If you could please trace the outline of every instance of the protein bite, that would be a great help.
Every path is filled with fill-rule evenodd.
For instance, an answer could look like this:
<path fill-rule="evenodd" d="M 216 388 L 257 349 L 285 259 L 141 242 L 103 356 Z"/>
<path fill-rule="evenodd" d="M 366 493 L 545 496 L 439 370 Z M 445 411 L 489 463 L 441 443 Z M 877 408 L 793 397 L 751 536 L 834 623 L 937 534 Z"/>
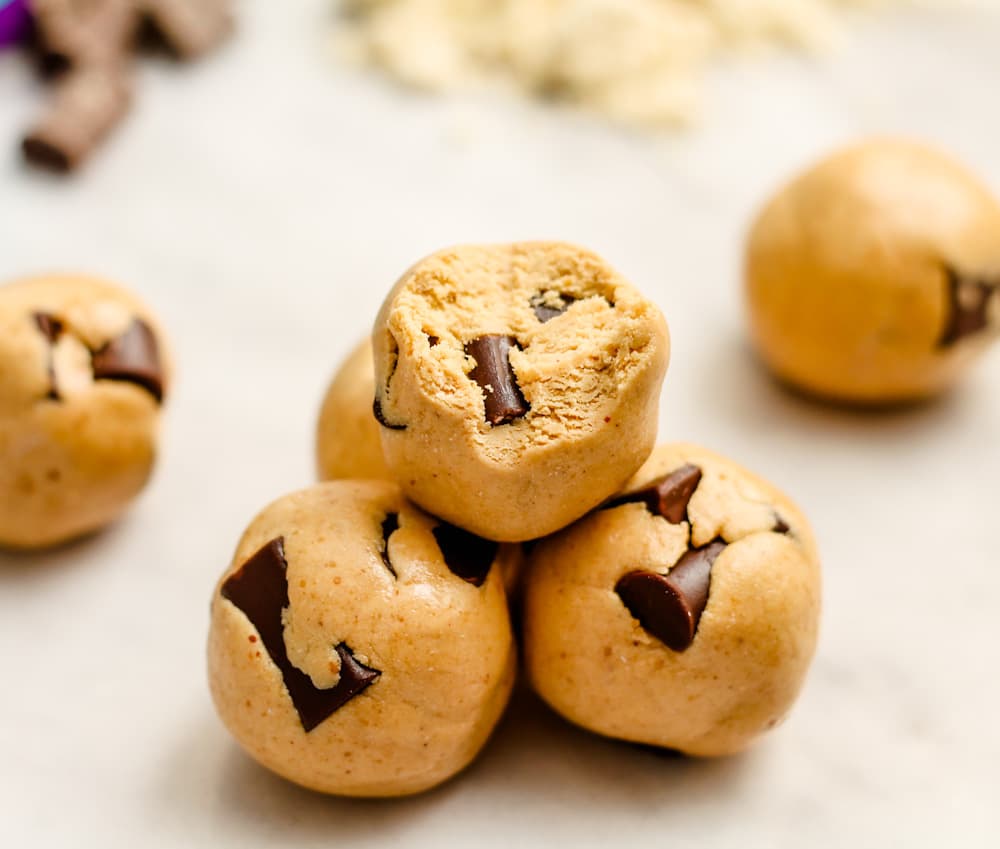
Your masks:
<path fill-rule="evenodd" d="M 338 481 L 315 486 L 273 502 L 251 523 L 213 597 L 208 652 L 209 682 L 219 716 L 240 744 L 261 764 L 296 783 L 322 792 L 349 796 L 390 797 L 420 792 L 444 781 L 466 766 L 482 748 L 508 702 L 517 661 L 499 569 L 517 549 L 479 538 L 427 515 L 402 497 L 398 487 L 387 482 Z"/>
<path fill-rule="evenodd" d="M 96 530 L 118 518 L 145 485 L 152 471 L 156 454 L 161 405 L 169 389 L 169 361 L 158 322 L 137 298 L 113 284 L 87 277 L 54 275 L 23 280 L 0 287 L 0 547 L 35 548 L 56 544 Z"/>
<path fill-rule="evenodd" d="M 393 480 L 383 458 L 379 425 L 373 414 L 373 405 L 375 381 L 371 339 L 366 337 L 346 359 L 333 377 L 323 401 L 317 425 L 316 442 L 317 473 L 321 481 L 347 478 Z"/>
<path fill-rule="evenodd" d="M 531 554 L 524 586 L 524 650 L 530 683 L 544 700 L 567 719 L 591 731 L 619 739 L 677 750 L 693 756 L 717 756 L 739 752 L 786 716 L 800 690 L 815 649 L 820 609 L 820 576 L 817 552 L 808 524 L 797 508 L 772 486 L 724 458 L 692 445 L 660 445 L 620 495 L 561 533 L 540 542 Z"/>
<path fill-rule="evenodd" d="M 792 181 L 767 204 L 752 228 L 746 254 L 746 285 L 751 334 L 760 356 L 780 379 L 809 393 L 851 403 L 878 404 L 912 401 L 935 395 L 953 384 L 1000 334 L 1000 204 L 978 178 L 941 152 L 907 141 L 881 138 L 840 151 Z"/>
<path fill-rule="evenodd" d="M 667 325 L 658 309 L 593 253 L 567 244 L 539 242 L 453 248 L 434 254 L 407 271 L 386 299 L 374 326 L 375 404 L 386 464 L 409 497 L 431 512 L 478 535 L 506 542 L 542 537 L 570 523 L 617 490 L 648 456 L 656 437 L 660 388 L 670 356 Z"/>

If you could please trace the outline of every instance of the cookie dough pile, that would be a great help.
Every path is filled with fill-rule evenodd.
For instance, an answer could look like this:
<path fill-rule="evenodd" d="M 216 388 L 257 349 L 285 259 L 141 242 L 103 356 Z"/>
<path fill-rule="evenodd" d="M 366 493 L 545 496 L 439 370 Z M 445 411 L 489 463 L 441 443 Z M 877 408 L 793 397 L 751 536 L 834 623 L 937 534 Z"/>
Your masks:
<path fill-rule="evenodd" d="M 762 44 L 785 43 L 817 48 L 838 31 L 845 10 L 909 1 L 905 0 L 571 0 L 345 0 L 341 36 L 342 53 L 361 62 L 382 68 L 404 84 L 432 90 L 457 88 L 485 78 L 499 78 L 528 93 L 565 100 L 629 125 L 658 126 L 687 122 L 697 112 L 704 69 L 715 56 Z"/>
<path fill-rule="evenodd" d="M 316 433 L 321 484 L 273 502 L 250 524 L 213 596 L 208 654 L 211 690 L 221 718 L 246 751 L 275 772 L 312 789 L 349 796 L 394 796 L 423 791 L 451 777 L 473 760 L 501 716 L 514 684 L 518 653 L 510 612 L 523 612 L 521 648 L 528 679 L 540 696 L 567 719 L 599 734 L 702 756 L 736 753 L 783 719 L 800 689 L 815 647 L 820 601 L 817 552 L 806 520 L 785 496 L 749 472 L 697 446 L 655 444 L 660 389 L 669 358 L 668 328 L 659 310 L 596 255 L 562 243 L 461 247 L 436 253 L 407 271 L 388 295 L 367 341 L 354 352 L 330 386 Z"/>

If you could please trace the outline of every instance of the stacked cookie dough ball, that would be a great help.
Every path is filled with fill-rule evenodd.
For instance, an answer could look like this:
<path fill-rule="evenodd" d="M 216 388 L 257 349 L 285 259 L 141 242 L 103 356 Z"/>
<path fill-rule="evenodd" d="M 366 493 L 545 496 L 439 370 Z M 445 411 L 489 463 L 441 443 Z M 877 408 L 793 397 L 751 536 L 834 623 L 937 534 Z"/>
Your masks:
<path fill-rule="evenodd" d="M 518 652 L 510 609 L 521 613 L 520 648 L 530 684 L 553 709 L 582 727 L 611 737 L 705 756 L 739 752 L 785 716 L 800 689 L 815 647 L 819 610 L 819 560 L 806 519 L 785 496 L 749 472 L 700 447 L 656 444 L 660 389 L 669 360 L 669 332 L 660 311 L 598 256 L 558 242 L 453 248 L 426 258 L 407 271 L 387 296 L 371 333 L 334 376 L 316 429 L 319 475 L 326 482 L 275 501 L 251 523 L 213 597 L 209 650 L 210 683 L 218 712 L 234 736 L 259 762 L 293 781 L 324 792 L 355 796 L 392 796 L 418 792 L 446 780 L 472 761 L 499 720 L 514 685 Z"/>

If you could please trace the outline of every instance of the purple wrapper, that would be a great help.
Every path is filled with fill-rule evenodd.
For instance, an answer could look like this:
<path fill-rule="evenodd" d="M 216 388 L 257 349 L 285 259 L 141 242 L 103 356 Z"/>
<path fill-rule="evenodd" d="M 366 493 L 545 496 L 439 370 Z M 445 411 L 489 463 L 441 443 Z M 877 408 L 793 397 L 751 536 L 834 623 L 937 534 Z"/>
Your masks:
<path fill-rule="evenodd" d="M 30 27 L 30 14 L 28 8 L 28 0 L 0 0 L 0 48 L 18 42 L 27 35 Z"/>

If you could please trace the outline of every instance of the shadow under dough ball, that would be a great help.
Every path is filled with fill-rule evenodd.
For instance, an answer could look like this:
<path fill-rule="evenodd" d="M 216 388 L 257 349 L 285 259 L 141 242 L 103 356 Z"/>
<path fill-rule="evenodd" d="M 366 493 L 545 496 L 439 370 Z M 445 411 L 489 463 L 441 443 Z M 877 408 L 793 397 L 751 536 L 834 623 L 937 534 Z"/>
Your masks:
<path fill-rule="evenodd" d="M 375 405 L 386 463 L 408 496 L 429 511 L 482 536 L 503 541 L 520 541 L 541 537 L 569 524 L 619 488 L 647 457 L 655 441 L 660 389 L 669 359 L 669 334 L 661 312 L 595 254 L 569 245 L 540 242 L 452 248 L 430 256 L 406 272 L 388 296 L 374 325 Z"/>
<path fill-rule="evenodd" d="M 349 796 L 388 797 L 421 792 L 444 781 L 469 764 L 484 745 L 509 700 L 517 662 L 500 571 L 518 549 L 484 540 L 429 516 L 404 499 L 397 486 L 384 482 L 341 481 L 321 484 L 279 499 L 257 516 L 246 531 L 212 598 L 208 659 L 210 687 L 220 718 L 244 749 L 264 766 L 292 781 L 320 792 Z"/>
<path fill-rule="evenodd" d="M 952 385 L 1000 334 L 1000 205 L 978 178 L 942 153 L 905 140 L 876 139 L 836 153 L 792 181 L 771 199 L 753 225 L 746 252 L 746 289 L 752 339 L 763 360 L 780 379 L 811 394 L 849 403 L 880 404 L 914 401 L 935 395 Z"/>
<path fill-rule="evenodd" d="M 524 649 L 527 673 L 534 689 L 558 713 L 584 728 L 609 737 L 675 750 L 694 756 L 719 756 L 739 752 L 784 718 L 799 693 L 816 647 L 821 593 L 818 557 L 808 524 L 797 508 L 772 486 L 724 458 L 692 445 L 660 445 L 620 495 L 563 531 L 539 543 L 531 552 L 524 583 Z"/>
<path fill-rule="evenodd" d="M 120 516 L 147 482 L 155 461 L 161 406 L 169 386 L 169 360 L 157 320 L 133 295 L 107 282 L 84 277 L 55 275 L 21 280 L 0 288 L 0 546 L 30 549 L 58 544 L 105 526 Z"/>
<path fill-rule="evenodd" d="M 383 458 L 380 436 L 380 426 L 373 413 L 373 404 L 375 380 L 371 339 L 366 337 L 349 355 L 336 372 L 325 395 L 317 424 L 316 439 L 317 475 L 322 480 L 351 479 L 393 480 Z"/>

